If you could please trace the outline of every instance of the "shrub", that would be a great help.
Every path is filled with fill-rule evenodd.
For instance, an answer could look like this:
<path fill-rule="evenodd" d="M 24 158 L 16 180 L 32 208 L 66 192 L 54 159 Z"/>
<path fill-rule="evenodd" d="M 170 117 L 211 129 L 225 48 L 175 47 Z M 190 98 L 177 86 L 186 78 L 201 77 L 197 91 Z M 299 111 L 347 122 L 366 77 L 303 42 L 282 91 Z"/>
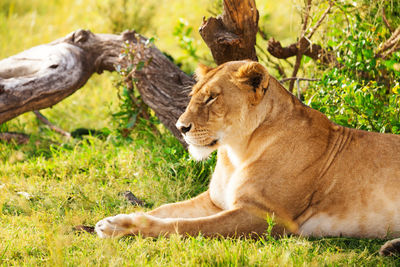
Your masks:
<path fill-rule="evenodd" d="M 382 43 L 390 37 L 391 33 L 382 18 L 376 19 L 378 10 L 377 3 L 373 2 L 367 12 L 353 11 L 352 16 L 347 16 L 350 25 L 343 29 L 335 27 L 330 28 L 325 35 L 329 38 L 327 44 L 335 50 L 338 62 L 336 66 L 321 69 L 323 73 L 321 81 L 313 85 L 310 90 L 306 92 L 306 103 L 312 107 L 321 111 L 338 124 L 372 131 L 383 132 L 400 133 L 400 83 L 400 52 L 393 53 L 388 58 L 382 58 L 377 55 Z M 390 18 L 400 10 L 400 4 L 396 4 L 393 8 Z M 398 22 L 398 18 L 394 18 L 392 22 Z M 332 17 L 337 20 L 342 18 Z M 343 5 L 344 9 L 349 7 Z"/>

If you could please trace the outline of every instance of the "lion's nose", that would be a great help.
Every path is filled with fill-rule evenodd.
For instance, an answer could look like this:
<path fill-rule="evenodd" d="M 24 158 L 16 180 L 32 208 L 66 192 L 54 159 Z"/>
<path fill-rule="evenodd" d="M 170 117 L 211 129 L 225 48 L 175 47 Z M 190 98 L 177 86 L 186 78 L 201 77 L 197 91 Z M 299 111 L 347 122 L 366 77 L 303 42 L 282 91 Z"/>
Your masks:
<path fill-rule="evenodd" d="M 178 130 L 183 134 L 185 134 L 190 131 L 192 127 L 192 123 L 184 124 L 178 121 L 176 127 L 177 125 Z"/>

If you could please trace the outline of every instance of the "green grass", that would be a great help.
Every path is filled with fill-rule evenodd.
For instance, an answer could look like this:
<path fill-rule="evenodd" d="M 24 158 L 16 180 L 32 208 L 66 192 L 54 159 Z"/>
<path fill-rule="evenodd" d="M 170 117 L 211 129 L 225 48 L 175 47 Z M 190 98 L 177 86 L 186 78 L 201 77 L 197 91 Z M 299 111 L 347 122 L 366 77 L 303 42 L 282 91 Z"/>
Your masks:
<path fill-rule="evenodd" d="M 257 240 L 235 239 L 207 239 L 203 237 L 184 238 L 177 236 L 156 239 L 136 237 L 108 240 L 102 240 L 93 235 L 73 232 L 73 227 L 77 225 L 93 225 L 102 218 L 120 213 L 127 213 L 150 209 L 165 203 L 183 200 L 194 196 L 205 190 L 216 158 L 204 163 L 193 162 L 178 142 L 161 126 L 162 136 L 155 136 L 145 127 L 137 128 L 130 139 L 123 139 L 117 133 L 111 114 L 118 110 L 119 101 L 112 81 L 116 78 L 115 74 L 96 75 L 80 90 L 67 99 L 42 112 L 55 124 L 69 131 L 82 127 L 99 129 L 108 128 L 111 134 L 103 139 L 92 137 L 68 140 L 54 133 L 38 122 L 32 113 L 25 114 L 3 125 L 0 129 L 28 133 L 33 137 L 28 145 L 0 144 L 0 265 L 31 266 L 86 266 L 90 265 L 109 266 L 140 265 L 166 266 L 189 265 L 245 266 L 252 265 L 259 266 L 350 265 L 355 266 L 400 265 L 399 259 L 379 257 L 377 252 L 383 241 L 340 238 L 310 239 L 299 237 L 290 237 L 277 240 L 266 237 Z M 96 0 L 54 1 L 32 0 L 5 0 L 0 2 L 0 59 L 38 44 L 52 41 L 78 28 L 88 28 L 96 32 L 110 32 L 114 25 L 101 13 Z M 172 33 L 179 17 L 184 17 L 195 29 L 200 23 L 202 16 L 207 14 L 208 1 L 162 1 L 158 4 L 153 27 L 147 30 L 146 34 L 158 37 L 156 45 L 176 57 L 183 56 Z M 298 20 L 292 0 L 285 0 L 287 9 L 278 1 L 256 2 L 262 14 L 270 13 L 271 24 L 279 27 L 269 26 L 274 36 L 286 43 L 297 33 Z M 120 194 L 128 189 L 148 204 L 147 208 L 138 208 L 131 205 Z M 206 48 L 195 32 L 200 51 L 207 52 Z M 17 192 L 28 192 L 32 198 L 28 199 Z"/>
<path fill-rule="evenodd" d="M 68 265 L 72 266 L 83 265 L 119 266 L 124 265 L 164 265 L 175 266 L 180 265 L 255 266 L 278 265 L 298 266 L 309 265 L 366 265 L 371 266 L 382 265 L 395 266 L 400 263 L 397 259 L 380 257 L 377 252 L 384 241 L 341 238 L 310 239 L 299 237 L 290 237 L 276 240 L 266 236 L 257 240 L 235 239 L 207 239 L 203 237 L 184 238 L 177 236 L 168 239 L 162 237 L 157 239 L 136 237 L 108 240 L 102 240 L 93 235 L 73 232 L 73 225 L 93 225 L 102 218 L 120 213 L 127 213 L 150 209 L 164 203 L 178 201 L 192 197 L 205 190 L 209 175 L 213 168 L 213 160 L 203 163 L 194 163 L 177 141 L 170 134 L 165 133 L 162 138 L 157 138 L 144 129 L 133 134 L 134 142 L 121 139 L 112 133 L 106 140 L 90 137 L 80 140 L 65 141 L 62 145 L 42 144 L 32 144 L 22 146 L 7 144 L 1 144 L 0 184 L 0 263 L 6 265 L 42 265 L 53 266 Z M 129 190 L 148 204 L 146 208 L 134 207 L 125 200 L 120 193 Z M 28 192 L 32 198 L 27 199 L 17 192 Z M 52 133 L 48 132 L 40 135 L 51 139 Z"/>

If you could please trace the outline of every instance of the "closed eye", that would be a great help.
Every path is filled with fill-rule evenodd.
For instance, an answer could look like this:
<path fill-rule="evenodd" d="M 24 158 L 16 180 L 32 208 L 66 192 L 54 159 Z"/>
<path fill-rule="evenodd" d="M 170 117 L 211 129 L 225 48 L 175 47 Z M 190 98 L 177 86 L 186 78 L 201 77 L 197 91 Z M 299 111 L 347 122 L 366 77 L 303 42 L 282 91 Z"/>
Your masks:
<path fill-rule="evenodd" d="M 213 96 L 211 94 L 205 102 L 206 105 L 210 105 L 212 103 L 216 100 L 218 96 Z"/>

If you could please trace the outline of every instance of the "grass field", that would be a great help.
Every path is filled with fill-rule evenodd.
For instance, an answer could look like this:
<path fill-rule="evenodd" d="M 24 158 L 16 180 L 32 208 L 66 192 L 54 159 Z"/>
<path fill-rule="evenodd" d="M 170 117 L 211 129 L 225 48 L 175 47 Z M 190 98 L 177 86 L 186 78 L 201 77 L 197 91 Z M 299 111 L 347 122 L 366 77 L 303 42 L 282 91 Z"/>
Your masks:
<path fill-rule="evenodd" d="M 381 258 L 377 252 L 384 241 L 380 240 L 338 238 L 310 239 L 299 237 L 290 237 L 276 240 L 266 236 L 257 240 L 235 239 L 207 239 L 203 237 L 184 238 L 177 236 L 156 239 L 137 237 L 108 240 L 102 240 L 93 235 L 72 231 L 75 225 L 93 225 L 102 218 L 120 213 L 127 213 L 154 208 L 164 203 L 182 200 L 195 196 L 206 189 L 210 173 L 213 169 L 215 158 L 203 163 L 194 163 L 173 136 L 161 128 L 162 136 L 155 136 L 147 127 L 138 127 L 129 140 L 118 136 L 111 114 L 118 110 L 118 98 L 113 83 L 116 74 L 107 74 L 93 76 L 88 84 L 66 100 L 42 112 L 55 124 L 69 131 L 82 127 L 99 129 L 108 128 L 111 133 L 106 138 L 88 137 L 68 140 L 50 131 L 46 126 L 40 125 L 32 114 L 28 113 L 1 126 L 2 130 L 24 132 L 33 135 L 28 145 L 0 144 L 0 265 L 31 266 L 121 266 L 130 265 L 175 266 L 179 265 L 192 266 L 202 265 L 231 266 L 349 266 L 399 266 L 400 260 L 395 258 Z M 51 41 L 79 28 L 88 28 L 95 32 L 111 32 L 114 24 L 105 17 L 104 10 L 95 0 L 55 1 L 33 0 L 3 0 L 0 4 L 0 59 L 9 56 L 32 46 Z M 176 57 L 183 56 L 171 33 L 179 18 L 183 18 L 196 28 L 209 6 L 209 1 L 162 1 L 158 3 L 152 26 L 145 33 L 157 37 L 156 45 Z M 271 21 L 279 21 L 280 27 L 270 29 L 282 40 L 292 38 L 298 27 L 298 21 L 291 0 L 286 0 L 287 8 L 278 8 L 279 3 L 257 2 L 262 13 L 269 13 Z M 148 205 L 144 208 L 134 207 L 125 200 L 121 193 L 129 189 Z M 199 41 L 199 50 L 206 52 L 204 45 Z M 120 4 L 122 0 L 108 2 Z"/>
<path fill-rule="evenodd" d="M 129 213 L 144 209 L 132 206 L 120 194 L 128 189 L 147 203 L 146 210 L 164 203 L 186 199 L 197 194 L 205 189 L 209 174 L 212 170 L 212 161 L 204 163 L 194 163 L 171 135 L 167 134 L 160 139 L 153 138 L 150 133 L 137 133 L 132 137 L 137 137 L 136 141 L 130 142 L 118 139 L 112 135 L 106 140 L 99 140 L 93 136 L 81 141 L 67 141 L 61 146 L 32 144 L 23 146 L 9 145 L 1 145 L 0 226 L 0 263 L 4 265 L 34 265 L 63 266 L 90 265 L 109 266 L 132 265 L 158 265 L 175 266 L 179 265 L 256 266 L 275 265 L 292 266 L 315 265 L 338 265 L 371 266 L 382 265 L 395 266 L 400 263 L 397 259 L 380 257 L 377 252 L 384 241 L 341 238 L 310 239 L 298 237 L 291 237 L 275 240 L 267 236 L 258 240 L 207 239 L 203 237 L 184 238 L 178 237 L 153 239 L 149 238 L 133 237 L 111 240 L 103 240 L 89 234 L 73 232 L 73 225 L 93 225 L 102 218 L 119 213 Z M 40 134 L 50 139 L 51 132 Z M 25 192 L 29 194 L 28 198 L 19 192 Z"/>

